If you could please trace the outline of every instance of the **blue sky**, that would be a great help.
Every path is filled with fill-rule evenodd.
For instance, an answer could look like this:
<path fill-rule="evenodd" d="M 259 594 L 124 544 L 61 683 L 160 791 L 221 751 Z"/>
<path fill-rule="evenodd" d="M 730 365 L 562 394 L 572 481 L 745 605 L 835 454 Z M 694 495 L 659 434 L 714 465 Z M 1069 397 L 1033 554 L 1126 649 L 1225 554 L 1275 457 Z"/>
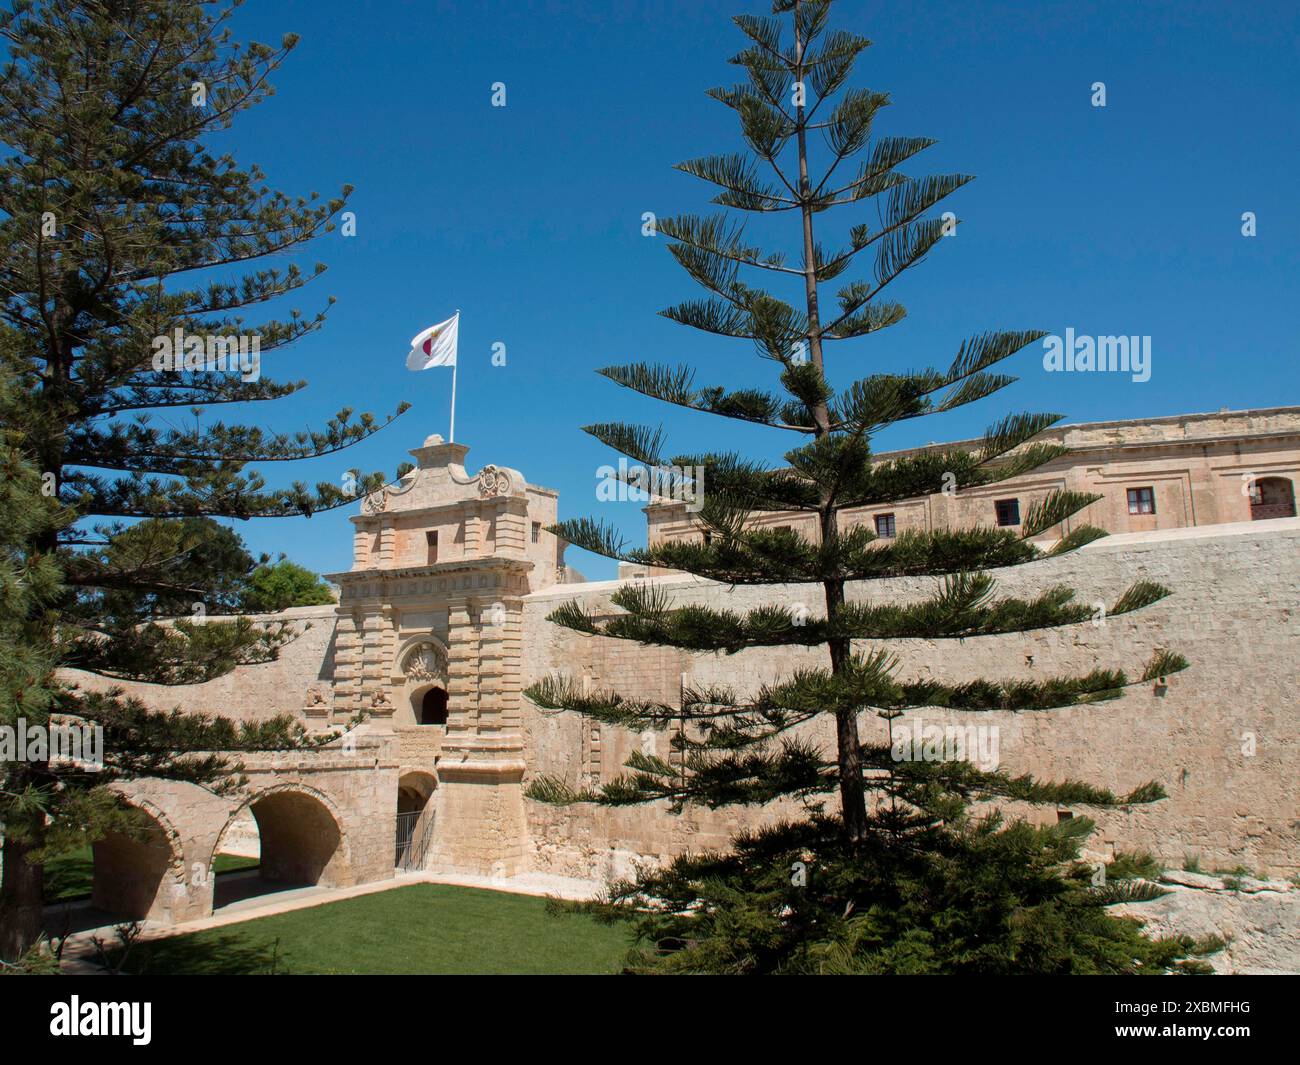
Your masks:
<path fill-rule="evenodd" d="M 668 407 L 620 389 L 591 372 L 598 366 L 635 361 L 692 362 L 699 383 L 770 388 L 775 374 L 747 342 L 700 335 L 655 313 L 700 293 L 657 239 L 641 236 L 641 215 L 712 211 L 709 186 L 671 168 L 678 160 L 741 148 L 732 114 L 703 90 L 741 79 L 726 60 L 743 46 L 731 14 L 769 11 L 761 0 L 607 2 L 250 0 L 233 21 L 238 36 L 273 42 L 290 30 L 303 40 L 274 79 L 278 95 L 241 118 L 219 146 L 266 170 L 272 185 L 293 194 L 355 186 L 356 237 L 325 236 L 300 257 L 331 268 L 291 305 L 313 312 L 328 294 L 339 298 L 323 331 L 266 360 L 262 371 L 278 379 L 308 378 L 311 387 L 286 401 L 218 412 L 285 430 L 321 422 L 343 405 L 382 414 L 404 399 L 415 407 L 386 431 L 341 455 L 266 471 L 270 478 L 337 481 L 348 466 L 391 471 L 430 432 L 446 433 L 449 371 L 406 372 L 407 340 L 421 328 L 462 309 L 457 437 L 472 447 L 467 464 L 504 463 L 561 492 L 561 516 L 595 515 L 619 522 L 634 543 L 644 542 L 640 506 L 595 501 L 596 470 L 612 456 L 578 427 L 614 418 L 665 426 L 671 454 L 730 446 L 773 461 L 794 441 L 786 434 Z M 1119 374 L 1045 374 L 1037 347 L 1012 360 L 1019 384 L 964 410 L 908 423 L 876 439 L 878 450 L 974 435 L 1009 410 L 1056 410 L 1075 422 L 1300 402 L 1297 332 L 1300 11 L 1294 3 L 837 2 L 832 22 L 873 39 L 852 83 L 892 94 L 876 132 L 936 137 L 940 143 L 904 168 L 910 174 L 966 172 L 978 179 L 950 199 L 962 227 L 890 288 L 910 317 L 879 336 L 832 347 L 827 370 L 838 384 L 875 372 L 949 363 L 963 337 L 988 329 L 1041 328 L 1053 333 L 1150 335 L 1153 373 L 1145 384 Z M 249 545 L 329 572 L 350 566 L 350 511 L 237 524 Z M 851 224 L 873 217 L 864 206 L 820 215 L 820 239 L 836 246 Z M 774 247 L 797 250 L 797 217 L 785 213 L 755 232 Z M 572 550 L 569 561 L 592 577 L 612 576 L 613 565 Z M 507 107 L 491 107 L 492 83 L 505 82 Z M 1258 236 L 1241 235 L 1244 211 L 1256 212 Z M 1090 104 L 1095 81 L 1106 83 L 1107 107 Z M 506 344 L 506 367 L 490 365 L 493 343 Z"/>

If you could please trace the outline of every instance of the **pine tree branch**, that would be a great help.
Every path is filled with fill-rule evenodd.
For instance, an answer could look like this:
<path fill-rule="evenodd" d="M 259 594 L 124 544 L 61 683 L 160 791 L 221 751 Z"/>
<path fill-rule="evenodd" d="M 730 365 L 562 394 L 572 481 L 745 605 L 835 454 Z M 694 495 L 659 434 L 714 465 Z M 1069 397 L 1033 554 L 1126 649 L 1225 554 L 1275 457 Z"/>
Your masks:
<path fill-rule="evenodd" d="M 805 604 L 772 604 L 741 612 L 692 604 L 670 609 L 664 587 L 643 582 L 621 586 L 610 598 L 610 604 L 626 612 L 602 622 L 573 600 L 548 615 L 551 622 L 589 634 L 693 651 L 721 651 L 732 654 L 748 648 L 778 646 L 818 646 L 834 640 L 958 639 L 1053 629 L 1098 620 L 1094 606 L 1075 602 L 1073 590 L 1057 585 L 1032 598 L 994 598 L 995 581 L 986 573 L 960 572 L 943 579 L 931 597 L 916 603 L 872 606 L 853 602 L 843 605 L 833 619 L 813 616 Z M 1132 585 L 1104 616 L 1117 617 L 1149 606 L 1171 594 L 1164 586 L 1142 580 Z M 774 544 L 785 538 L 773 536 Z"/>

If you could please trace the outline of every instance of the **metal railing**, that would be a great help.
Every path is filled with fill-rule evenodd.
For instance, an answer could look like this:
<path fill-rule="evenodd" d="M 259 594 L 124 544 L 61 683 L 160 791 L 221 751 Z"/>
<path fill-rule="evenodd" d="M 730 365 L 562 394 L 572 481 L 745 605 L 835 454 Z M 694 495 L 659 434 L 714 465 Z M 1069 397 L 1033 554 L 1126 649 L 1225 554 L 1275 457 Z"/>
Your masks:
<path fill-rule="evenodd" d="M 434 814 L 432 810 L 397 813 L 396 832 L 395 869 L 402 871 L 422 869 L 427 859 L 433 833 Z"/>

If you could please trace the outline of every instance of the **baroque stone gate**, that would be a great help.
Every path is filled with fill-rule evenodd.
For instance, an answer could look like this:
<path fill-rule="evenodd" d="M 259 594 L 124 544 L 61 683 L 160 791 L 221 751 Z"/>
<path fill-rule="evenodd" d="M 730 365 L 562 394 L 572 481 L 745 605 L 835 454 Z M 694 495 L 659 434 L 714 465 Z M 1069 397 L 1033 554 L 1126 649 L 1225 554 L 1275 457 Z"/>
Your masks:
<path fill-rule="evenodd" d="M 463 467 L 467 447 L 432 436 L 412 452 L 418 464 L 398 485 L 368 497 L 355 523 L 353 569 L 330 577 L 341 586 L 331 721 L 339 724 L 365 712 L 377 732 L 391 726 L 402 769 L 435 776 L 437 830 L 430 861 L 485 875 L 512 875 L 523 868 L 525 828 L 522 788 L 525 767 L 521 725 L 521 633 L 524 596 L 555 583 L 563 570 L 561 542 L 544 528 L 556 521 L 556 492 L 528 485 L 517 470 L 488 465 L 471 477 Z"/>
<path fill-rule="evenodd" d="M 236 797 L 222 797 L 192 785 L 143 780 L 122 787 L 129 801 L 147 815 L 148 833 L 142 840 L 117 835 L 95 845 L 94 905 L 111 913 L 172 923 L 203 916 L 214 910 L 215 858 L 235 822 L 252 814 L 260 841 L 260 876 L 275 883 L 343 886 L 393 877 L 399 812 L 409 838 L 413 820 L 430 847 L 420 850 L 421 865 L 500 877 L 519 873 L 526 863 L 520 683 L 522 602 L 531 591 L 554 584 L 563 573 L 562 544 L 544 528 L 556 519 L 556 492 L 526 484 L 519 471 L 488 465 L 471 477 L 462 464 L 468 448 L 433 436 L 412 452 L 417 466 L 397 484 L 366 498 L 354 521 L 354 565 L 350 571 L 329 575 L 341 588 L 323 682 L 307 686 L 296 710 L 313 730 L 336 732 L 340 737 L 320 750 L 243 757 L 249 784 Z M 233 690 L 277 700 L 259 690 L 255 666 Z"/>

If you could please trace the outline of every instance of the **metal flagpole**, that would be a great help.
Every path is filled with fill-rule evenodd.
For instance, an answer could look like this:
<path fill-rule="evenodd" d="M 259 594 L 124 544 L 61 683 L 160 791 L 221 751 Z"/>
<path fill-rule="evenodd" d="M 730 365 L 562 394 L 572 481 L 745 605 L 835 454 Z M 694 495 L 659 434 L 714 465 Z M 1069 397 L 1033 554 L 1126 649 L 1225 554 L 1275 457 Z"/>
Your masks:
<path fill-rule="evenodd" d="M 456 314 L 456 343 L 455 360 L 453 363 L 453 378 L 451 394 L 451 406 L 449 436 L 449 443 L 454 443 L 455 417 L 456 379 L 458 367 L 458 332 L 459 324 L 458 317 L 461 309 L 457 309 Z"/>
<path fill-rule="evenodd" d="M 457 361 L 453 363 L 453 378 L 451 394 L 451 414 L 450 419 L 449 442 L 454 444 L 455 416 L 456 376 L 457 372 L 458 356 Z"/>

